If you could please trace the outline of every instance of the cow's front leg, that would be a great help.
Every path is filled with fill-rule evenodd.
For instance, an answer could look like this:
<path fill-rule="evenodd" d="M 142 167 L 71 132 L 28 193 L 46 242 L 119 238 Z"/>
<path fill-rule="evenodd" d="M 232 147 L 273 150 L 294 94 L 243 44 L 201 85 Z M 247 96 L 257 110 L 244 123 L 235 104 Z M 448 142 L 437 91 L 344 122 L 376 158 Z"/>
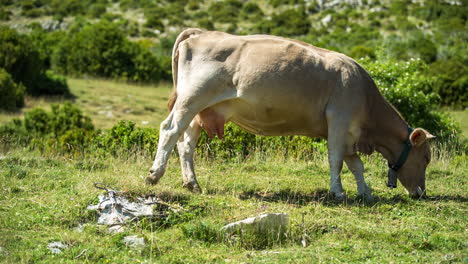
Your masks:
<path fill-rule="evenodd" d="M 185 111 L 178 110 L 174 110 L 169 114 L 168 118 L 161 123 L 159 134 L 159 140 L 158 144 L 157 153 L 153 164 L 150 170 L 150 175 L 147 177 L 146 182 L 152 184 L 156 184 L 163 175 L 164 175 L 167 163 L 171 153 L 174 148 L 177 141 L 188 126 L 194 115 L 190 115 Z"/>
<path fill-rule="evenodd" d="M 201 128 L 195 118 L 189 126 L 177 143 L 181 166 L 183 179 L 183 186 L 191 191 L 198 192 L 202 192 L 197 181 L 196 176 L 194 169 L 193 157 L 195 150 L 196 145 L 200 136 Z"/>
<path fill-rule="evenodd" d="M 345 156 L 345 161 L 348 167 L 355 177 L 356 183 L 357 185 L 358 195 L 364 198 L 365 200 L 372 201 L 373 199 L 370 188 L 369 188 L 364 179 L 363 172 L 364 174 L 364 167 L 362 162 L 359 156 L 356 153 L 351 155 Z"/>

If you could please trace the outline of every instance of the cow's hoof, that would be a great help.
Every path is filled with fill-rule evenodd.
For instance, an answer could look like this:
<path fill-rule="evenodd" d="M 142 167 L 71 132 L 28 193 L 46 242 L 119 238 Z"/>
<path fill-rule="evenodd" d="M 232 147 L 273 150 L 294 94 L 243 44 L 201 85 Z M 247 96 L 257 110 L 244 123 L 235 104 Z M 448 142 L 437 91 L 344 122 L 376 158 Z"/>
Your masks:
<path fill-rule="evenodd" d="M 338 193 L 334 193 L 332 192 L 331 194 L 333 198 L 337 201 L 342 202 L 340 201 L 345 201 L 347 197 L 345 193 L 344 192 Z"/>
<path fill-rule="evenodd" d="M 150 175 L 150 177 L 149 175 L 146 179 L 146 183 L 152 185 L 154 185 L 158 183 L 159 179 L 159 178 Z"/>
<path fill-rule="evenodd" d="M 183 186 L 185 188 L 192 192 L 196 193 L 200 193 L 202 192 L 200 187 L 199 187 L 198 183 L 184 183 Z"/>
<path fill-rule="evenodd" d="M 362 193 L 357 196 L 357 199 L 368 203 L 371 203 L 375 201 L 375 198 L 370 194 L 372 193 Z"/>

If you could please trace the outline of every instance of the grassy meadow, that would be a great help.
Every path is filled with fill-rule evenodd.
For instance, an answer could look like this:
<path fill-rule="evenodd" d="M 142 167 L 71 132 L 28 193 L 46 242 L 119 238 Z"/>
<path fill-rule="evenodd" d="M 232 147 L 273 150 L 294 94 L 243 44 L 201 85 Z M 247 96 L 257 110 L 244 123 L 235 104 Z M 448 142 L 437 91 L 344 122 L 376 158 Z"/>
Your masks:
<path fill-rule="evenodd" d="M 386 161 L 378 154 L 363 158 L 366 170 L 365 177 L 375 196 L 375 202 L 366 202 L 358 199 L 354 177 L 345 167 L 342 177 L 348 198 L 340 203 L 328 196 L 329 172 L 326 155 L 317 155 L 311 160 L 286 159 L 279 153 L 271 155 L 253 155 L 244 160 L 196 159 L 196 169 L 203 194 L 194 194 L 183 189 L 179 163 L 175 155 L 170 159 L 166 174 L 157 186 L 146 185 L 144 180 L 152 163 L 152 157 L 113 158 L 73 157 L 19 148 L 0 148 L 0 262 L 7 263 L 466 263 L 468 259 L 467 241 L 468 157 L 452 153 L 443 146 L 433 143 L 433 160 L 427 170 L 428 199 L 416 200 L 409 198 L 401 185 L 396 189 L 386 188 Z M 157 127 L 167 113 L 165 106 L 171 85 L 149 86 L 138 86 L 99 80 L 69 79 L 70 91 L 76 96 L 72 100 L 90 117 L 98 128 L 107 129 L 122 119 L 132 120 L 139 126 Z M 124 233 L 112 234 L 107 232 L 107 228 L 96 224 L 96 214 L 85 209 L 90 204 L 96 204 L 98 195 L 104 192 L 93 187 L 94 182 L 103 182 L 130 197 L 156 195 L 169 204 L 183 209 L 161 221 L 145 220 L 127 225 Z M 222 239 L 217 230 L 225 224 L 264 213 L 289 213 L 290 226 L 285 237 L 266 242 L 254 237 L 241 237 L 236 241 Z M 70 99 L 56 98 L 27 98 L 25 111 L 38 106 L 48 108 L 49 104 Z M 123 236 L 136 235 L 145 238 L 146 246 L 142 249 L 134 249 L 124 245 Z M 46 246 L 52 241 L 60 241 L 68 246 L 61 254 L 52 254 Z M 23 114 L 19 112 L 14 114 L 0 113 L 0 124 Z M 468 111 L 452 112 L 460 122 L 468 119 Z M 466 124 L 463 128 L 466 137 Z"/>

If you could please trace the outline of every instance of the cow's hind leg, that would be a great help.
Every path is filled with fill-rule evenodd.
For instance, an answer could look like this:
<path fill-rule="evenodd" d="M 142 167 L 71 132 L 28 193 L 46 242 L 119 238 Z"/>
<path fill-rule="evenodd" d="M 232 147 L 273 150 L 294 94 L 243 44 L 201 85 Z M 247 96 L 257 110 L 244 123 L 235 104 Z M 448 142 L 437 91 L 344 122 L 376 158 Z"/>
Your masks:
<path fill-rule="evenodd" d="M 341 137 L 335 133 L 329 130 L 328 143 L 328 159 L 330 167 L 330 173 L 331 177 L 330 184 L 330 191 L 338 200 L 342 200 L 346 197 L 342 186 L 340 174 L 343 166 L 344 152 L 345 148 L 344 147 L 343 137 Z M 332 134 L 329 133 L 332 132 Z"/>
<path fill-rule="evenodd" d="M 184 133 L 179 139 L 177 143 L 178 150 L 179 154 L 183 177 L 183 186 L 188 189 L 195 192 L 201 192 L 200 188 L 197 181 L 194 169 L 193 158 L 195 148 L 201 133 L 201 128 L 196 120 L 194 118 Z"/>
<path fill-rule="evenodd" d="M 147 183 L 156 184 L 163 175 L 164 175 L 168 159 L 178 140 L 182 134 L 187 128 L 197 112 L 195 111 L 187 111 L 182 108 L 177 108 L 176 105 L 167 118 L 161 124 L 159 134 L 159 140 L 158 144 L 157 153 L 153 164 L 150 170 L 150 175 L 146 178 Z"/>
<path fill-rule="evenodd" d="M 348 167 L 355 177 L 356 183 L 357 185 L 358 195 L 365 199 L 365 200 L 372 201 L 373 199 L 370 188 L 367 185 L 364 179 L 363 172 L 364 174 L 364 167 L 362 162 L 359 156 L 355 153 L 354 154 L 345 156 L 345 161 Z"/>

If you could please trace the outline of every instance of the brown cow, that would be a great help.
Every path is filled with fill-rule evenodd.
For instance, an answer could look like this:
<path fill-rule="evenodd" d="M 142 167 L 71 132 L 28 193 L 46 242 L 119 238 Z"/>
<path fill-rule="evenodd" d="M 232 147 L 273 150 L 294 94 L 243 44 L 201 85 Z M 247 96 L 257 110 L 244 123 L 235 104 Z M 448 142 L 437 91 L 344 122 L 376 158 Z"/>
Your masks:
<path fill-rule="evenodd" d="M 237 36 L 215 31 L 205 32 L 198 29 L 187 29 L 178 36 L 173 51 L 173 67 L 174 92 L 169 102 L 170 114 L 161 124 L 159 142 L 156 157 L 146 182 L 154 184 L 162 177 L 170 154 L 177 142 L 182 169 L 184 186 L 195 191 L 201 191 L 195 176 L 193 161 L 193 153 L 202 128 L 206 130 L 209 136 L 216 135 L 222 138 L 225 123 L 232 122 L 249 132 L 261 135 L 299 135 L 326 138 L 328 142 L 328 152 L 331 177 L 331 192 L 338 198 L 344 197 L 340 176 L 344 160 L 356 178 L 358 194 L 371 199 L 371 193 L 363 177 L 364 168 L 357 152 L 372 153 L 374 149 L 381 153 L 391 164 L 391 175 L 396 175 L 410 194 L 417 196 L 423 195 L 425 191 L 425 170 L 430 160 L 430 150 L 426 140 L 435 137 L 423 129 L 409 130 L 408 125 L 400 115 L 383 97 L 369 75 L 357 62 L 343 54 L 315 47 L 307 43 L 279 37 L 263 35 Z"/>

